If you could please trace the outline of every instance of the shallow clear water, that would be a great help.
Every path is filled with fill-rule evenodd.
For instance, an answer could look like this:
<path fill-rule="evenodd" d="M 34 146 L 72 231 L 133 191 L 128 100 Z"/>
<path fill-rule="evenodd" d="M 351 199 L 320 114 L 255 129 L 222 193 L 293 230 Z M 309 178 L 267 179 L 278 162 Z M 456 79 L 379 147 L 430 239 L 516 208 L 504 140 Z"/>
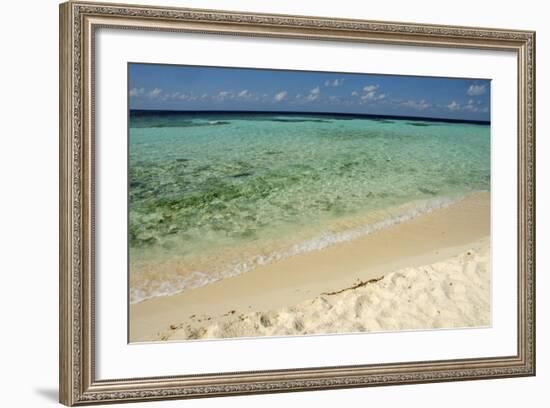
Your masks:
<path fill-rule="evenodd" d="M 129 225 L 131 301 L 137 301 L 149 297 L 177 292 L 251 269 L 257 265 L 354 237 L 443 205 L 474 191 L 490 190 L 490 125 L 322 115 L 248 114 L 180 114 L 131 115 L 129 137 Z"/>

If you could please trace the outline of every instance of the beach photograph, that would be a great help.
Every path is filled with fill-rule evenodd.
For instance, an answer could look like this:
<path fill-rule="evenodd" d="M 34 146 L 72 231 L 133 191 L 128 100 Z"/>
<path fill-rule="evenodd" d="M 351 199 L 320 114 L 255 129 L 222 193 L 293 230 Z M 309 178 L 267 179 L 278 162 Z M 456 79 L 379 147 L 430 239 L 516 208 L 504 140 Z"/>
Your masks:
<path fill-rule="evenodd" d="M 480 78 L 450 78 L 373 74 L 132 63 L 128 67 L 128 338 L 130 343 L 248 338 L 490 327 L 491 319 L 491 80 Z"/>

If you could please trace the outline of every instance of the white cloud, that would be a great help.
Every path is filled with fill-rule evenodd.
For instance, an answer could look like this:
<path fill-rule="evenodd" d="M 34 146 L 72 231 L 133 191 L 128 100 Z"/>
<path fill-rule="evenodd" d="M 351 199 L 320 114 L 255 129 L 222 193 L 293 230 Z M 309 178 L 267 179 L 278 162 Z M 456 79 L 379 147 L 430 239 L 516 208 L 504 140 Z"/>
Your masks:
<path fill-rule="evenodd" d="M 307 101 L 314 101 L 320 98 L 320 87 L 318 86 L 312 89 L 311 89 L 309 94 L 306 98 Z"/>
<path fill-rule="evenodd" d="M 368 85 L 363 88 L 363 89 L 365 92 L 369 92 L 376 91 L 379 87 L 379 85 Z"/>
<path fill-rule="evenodd" d="M 237 96 L 240 98 L 248 98 L 252 97 L 252 94 L 246 89 L 241 91 L 240 91 Z"/>
<path fill-rule="evenodd" d="M 288 93 L 286 90 L 282 90 L 284 91 L 281 91 L 276 94 L 275 95 L 273 99 L 275 100 L 273 101 L 279 102 L 283 100 L 284 100 Z"/>
<path fill-rule="evenodd" d="M 475 103 L 472 99 L 470 99 L 467 104 L 463 107 L 464 110 L 473 111 L 477 111 L 478 109 Z"/>
<path fill-rule="evenodd" d="M 364 101 L 368 101 L 376 99 L 376 92 L 374 91 L 369 91 L 362 95 L 361 98 Z"/>
<path fill-rule="evenodd" d="M 132 88 L 129 92 L 129 96 L 132 97 L 137 97 L 142 95 L 145 93 L 145 89 L 143 87 L 141 88 Z"/>
<path fill-rule="evenodd" d="M 355 97 L 359 97 L 361 99 L 360 103 L 366 103 L 374 101 L 378 101 L 386 98 L 387 94 L 383 93 L 378 93 L 379 85 L 377 84 L 373 84 L 371 85 L 367 85 L 362 88 L 362 90 L 358 91 L 356 90 L 351 93 L 351 96 Z"/>
<path fill-rule="evenodd" d="M 481 105 L 481 101 L 477 100 L 477 101 L 470 99 L 466 105 L 462 108 L 465 110 L 473 112 L 488 112 L 488 107 L 482 107 Z"/>
<path fill-rule="evenodd" d="M 246 89 L 239 91 L 236 95 L 233 95 L 234 98 L 237 98 L 246 101 L 250 102 L 251 101 L 258 101 L 260 98 L 260 96 L 253 93 Z"/>
<path fill-rule="evenodd" d="M 154 99 L 159 98 L 162 93 L 162 89 L 158 88 L 155 88 L 149 92 L 148 95 L 149 98 Z"/>
<path fill-rule="evenodd" d="M 440 106 L 448 109 L 455 112 L 459 111 L 478 112 L 483 112 L 485 113 L 489 111 L 489 109 L 487 106 L 483 106 L 481 101 L 472 99 L 469 99 L 466 104 L 461 104 L 453 100 L 452 102 L 447 105 Z"/>
<path fill-rule="evenodd" d="M 451 103 L 447 105 L 447 108 L 452 111 L 459 111 L 461 109 L 461 105 L 455 101 L 452 101 Z"/>
<path fill-rule="evenodd" d="M 186 94 L 180 91 L 175 91 L 170 93 L 166 92 L 159 88 L 155 88 L 150 90 L 146 90 L 145 88 L 132 88 L 129 92 L 130 97 L 139 97 L 144 96 L 151 99 L 161 101 L 191 101 L 199 99 L 199 97 L 195 95 L 191 94 Z M 205 94 L 200 98 L 204 99 L 207 98 L 207 94 Z"/>
<path fill-rule="evenodd" d="M 154 99 L 158 99 L 162 101 L 193 101 L 201 98 L 197 96 L 192 94 L 186 94 L 180 91 L 176 91 L 171 93 L 166 93 L 162 91 L 157 89 L 158 90 L 153 90 L 148 93 L 149 96 Z"/>
<path fill-rule="evenodd" d="M 423 99 L 418 101 L 414 100 L 408 100 L 404 102 L 400 103 L 400 105 L 407 108 L 411 108 L 417 110 L 424 110 L 429 108 L 433 106 L 425 100 Z"/>
<path fill-rule="evenodd" d="M 363 88 L 364 94 L 360 96 L 362 102 L 365 103 L 372 101 L 376 101 L 384 99 L 386 97 L 386 93 L 378 94 L 377 91 L 379 87 L 378 85 L 370 85 L 372 86 L 367 86 Z"/>
<path fill-rule="evenodd" d="M 337 87 L 343 84 L 344 80 L 344 78 L 340 78 L 339 80 L 338 78 L 331 81 L 330 80 L 326 80 L 324 83 L 325 87 Z"/>
<path fill-rule="evenodd" d="M 471 84 L 467 91 L 467 93 L 468 95 L 473 96 L 478 96 L 486 93 L 486 86 L 484 85 Z"/>
<path fill-rule="evenodd" d="M 232 92 L 228 91 L 219 91 L 217 94 L 212 97 L 215 100 L 219 102 L 222 102 L 227 99 L 231 99 L 234 98 L 234 94 Z"/>
<path fill-rule="evenodd" d="M 174 100 L 183 100 L 181 101 L 195 100 L 196 96 L 191 95 L 180 92 L 175 92 L 169 95 L 165 95 L 162 100 L 169 100 L 167 99 Z"/>

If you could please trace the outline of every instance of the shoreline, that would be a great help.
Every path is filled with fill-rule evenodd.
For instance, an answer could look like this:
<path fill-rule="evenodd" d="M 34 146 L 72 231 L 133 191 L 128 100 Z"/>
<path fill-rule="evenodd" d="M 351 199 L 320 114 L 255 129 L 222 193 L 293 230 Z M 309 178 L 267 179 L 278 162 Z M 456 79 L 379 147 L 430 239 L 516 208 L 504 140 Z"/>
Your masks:
<path fill-rule="evenodd" d="M 316 298 L 324 292 L 328 293 L 351 287 L 357 283 L 377 279 L 396 271 L 428 265 L 448 260 L 471 249 L 472 245 L 478 249 L 480 242 L 490 236 L 490 194 L 485 191 L 471 195 L 456 203 L 350 241 L 337 244 L 318 251 L 306 252 L 274 263 L 259 267 L 248 272 L 174 295 L 154 298 L 130 305 L 130 342 L 161 340 L 169 328 L 190 324 L 200 316 L 209 321 L 222 321 L 233 315 L 245 316 L 254 312 L 280 310 Z M 366 285 L 363 289 L 376 285 Z"/>
<path fill-rule="evenodd" d="M 421 215 L 442 209 L 458 202 L 468 197 L 472 193 L 458 197 L 440 197 L 430 200 L 418 200 L 382 209 L 368 211 L 364 214 L 356 214 L 334 219 L 326 219 L 319 221 L 323 225 L 322 229 L 309 227 L 298 232 L 285 231 L 284 238 L 274 236 L 259 245 L 255 242 L 195 254 L 195 258 L 191 260 L 167 259 L 160 258 L 155 261 L 144 261 L 145 257 L 138 260 L 136 254 L 131 254 L 130 273 L 130 303 L 134 304 L 157 297 L 172 296 L 250 271 L 256 268 L 309 252 L 323 250 L 331 246 L 354 240 L 400 223 L 409 221 Z M 141 283 L 145 274 L 145 287 Z M 216 271 L 204 273 L 197 271 Z M 225 265 L 221 269 L 217 265 Z"/>

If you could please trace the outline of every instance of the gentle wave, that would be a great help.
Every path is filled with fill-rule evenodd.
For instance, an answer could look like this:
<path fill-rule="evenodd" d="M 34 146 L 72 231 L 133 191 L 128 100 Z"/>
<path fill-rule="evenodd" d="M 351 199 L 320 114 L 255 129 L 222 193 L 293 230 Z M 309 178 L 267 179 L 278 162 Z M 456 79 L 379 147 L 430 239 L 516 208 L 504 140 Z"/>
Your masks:
<path fill-rule="evenodd" d="M 146 287 L 135 287 L 130 289 L 130 303 L 137 303 L 152 298 L 172 295 L 213 283 L 217 281 L 251 271 L 257 267 L 266 265 L 276 262 L 304 253 L 321 250 L 333 245 L 351 241 L 384 229 L 413 219 L 417 217 L 449 206 L 463 200 L 465 196 L 455 198 L 445 197 L 416 204 L 413 208 L 408 208 L 401 212 L 397 212 L 382 220 L 364 225 L 360 227 L 338 232 L 326 231 L 316 237 L 291 246 L 285 250 L 274 252 L 266 256 L 255 256 L 245 261 L 231 265 L 221 272 L 215 273 L 196 271 L 187 276 L 169 281 L 157 282 L 147 282 Z"/>

